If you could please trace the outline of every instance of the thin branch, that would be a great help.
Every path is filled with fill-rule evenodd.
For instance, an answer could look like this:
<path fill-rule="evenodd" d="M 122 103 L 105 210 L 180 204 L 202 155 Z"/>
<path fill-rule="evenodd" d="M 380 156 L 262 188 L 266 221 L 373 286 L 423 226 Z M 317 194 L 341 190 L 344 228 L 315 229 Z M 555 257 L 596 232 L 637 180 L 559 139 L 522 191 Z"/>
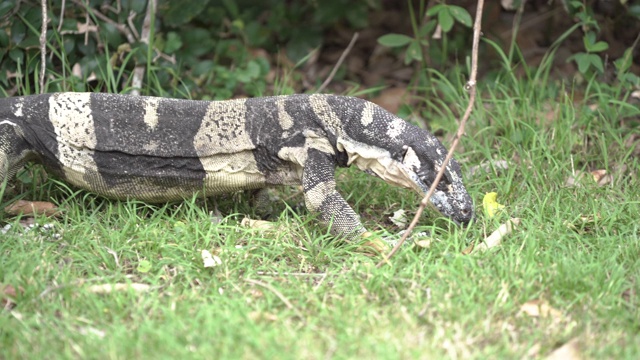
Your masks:
<path fill-rule="evenodd" d="M 481 30 L 481 23 L 484 0 L 479 0 L 477 4 L 472 47 L 472 53 L 471 70 L 469 80 L 464 88 L 469 92 L 469 102 L 465 112 L 460 122 L 458 130 L 447 155 L 440 167 L 440 169 L 435 179 L 425 197 L 421 200 L 420 205 L 412 221 L 401 238 L 388 255 L 375 266 L 378 268 L 387 263 L 387 260 L 391 258 L 398 250 L 410 235 L 417 224 L 423 211 L 428 203 L 444 173 L 447 165 L 452 157 L 461 137 L 463 136 L 465 130 L 465 126 L 470 116 L 475 102 L 476 94 L 476 84 L 478 61 L 478 53 L 479 41 Z"/>
<path fill-rule="evenodd" d="M 318 89 L 317 92 L 320 93 L 327 87 L 335 75 L 338 69 L 344 61 L 351 50 L 355 44 L 359 36 L 359 32 L 355 32 L 350 42 L 347 47 L 343 52 L 327 78 Z"/>
<path fill-rule="evenodd" d="M 140 38 L 141 42 L 147 44 L 147 50 L 151 45 L 149 40 L 151 33 L 151 24 L 155 15 L 157 7 L 157 0 L 149 0 L 147 5 L 147 9 L 143 23 L 141 31 Z M 139 95 L 143 80 L 144 76 L 145 68 L 146 68 L 145 64 L 137 64 L 134 69 L 132 80 L 132 87 L 133 89 L 131 93 L 133 95 Z"/>
<path fill-rule="evenodd" d="M 96 9 L 90 9 L 89 5 L 79 0 L 71 0 L 76 4 L 82 6 L 87 12 L 91 11 L 91 13 L 100 19 L 112 25 L 127 38 L 127 41 L 131 44 L 136 43 L 136 38 L 128 28 L 124 25 L 116 22 L 100 12 Z"/>
<path fill-rule="evenodd" d="M 47 5 L 46 0 L 41 0 L 42 16 L 42 24 L 40 37 L 39 41 L 40 43 L 41 59 L 40 74 L 39 83 L 40 89 L 40 93 L 43 94 L 45 90 L 44 88 L 44 84 L 46 65 L 46 39 L 48 18 L 47 15 Z"/>
<path fill-rule="evenodd" d="M 60 32 L 64 21 L 64 13 L 66 2 L 66 0 L 62 0 L 60 14 L 59 19 L 60 17 L 59 25 L 58 23 L 57 31 Z"/>

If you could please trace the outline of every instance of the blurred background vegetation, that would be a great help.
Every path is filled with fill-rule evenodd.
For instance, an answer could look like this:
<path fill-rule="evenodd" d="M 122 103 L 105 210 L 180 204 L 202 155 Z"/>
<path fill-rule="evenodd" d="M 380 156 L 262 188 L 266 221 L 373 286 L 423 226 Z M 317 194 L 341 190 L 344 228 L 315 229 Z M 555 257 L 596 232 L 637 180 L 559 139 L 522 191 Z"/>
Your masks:
<path fill-rule="evenodd" d="M 47 82 L 44 91 L 96 91 L 131 92 L 134 67 L 145 66 L 141 94 L 204 99 L 216 99 L 316 91 L 327 78 L 357 31 L 359 36 L 325 91 L 354 94 L 367 94 L 392 111 L 398 111 L 398 99 L 421 90 L 429 91 L 431 77 L 455 68 L 465 75 L 469 61 L 471 21 L 477 1 L 311 0 L 191 0 L 177 1 L 159 0 L 155 9 L 148 0 L 56 0 L 47 2 L 48 23 L 47 40 Z M 594 79 L 632 91 L 639 86 L 640 54 L 637 43 L 640 30 L 640 0 L 503 0 L 487 2 L 484 13 L 481 76 L 492 80 L 494 72 L 507 70 L 518 76 L 527 76 L 528 70 L 552 60 L 551 76 L 578 84 Z M 35 92 L 40 62 L 39 38 L 42 21 L 40 1 L 4 0 L 0 5 L 0 83 L 5 97 Z M 142 30 L 146 15 L 149 27 L 147 34 Z"/>

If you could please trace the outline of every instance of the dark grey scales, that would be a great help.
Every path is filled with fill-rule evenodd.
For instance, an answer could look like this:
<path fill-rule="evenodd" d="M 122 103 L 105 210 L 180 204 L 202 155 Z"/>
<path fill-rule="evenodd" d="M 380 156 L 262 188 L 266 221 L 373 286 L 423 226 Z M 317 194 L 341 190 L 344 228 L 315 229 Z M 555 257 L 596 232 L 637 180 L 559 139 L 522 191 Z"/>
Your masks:
<path fill-rule="evenodd" d="M 42 163 L 48 171 L 73 185 L 106 197 L 120 199 L 133 198 L 150 202 L 163 202 L 189 197 L 196 193 L 207 195 L 263 188 L 276 185 L 302 185 L 306 207 L 331 228 L 331 234 L 352 236 L 366 233 L 359 217 L 336 190 L 335 168 L 353 165 L 392 184 L 414 190 L 423 196 L 431 185 L 446 155 L 446 149 L 431 133 L 410 124 L 372 103 L 358 98 L 329 95 L 295 95 L 221 101 L 197 101 L 97 93 L 57 93 L 0 99 L 0 184 L 13 176 L 27 160 Z M 472 201 L 463 184 L 459 164 L 453 159 L 448 165 L 431 203 L 438 211 L 458 223 L 467 224 L 473 216 Z"/>

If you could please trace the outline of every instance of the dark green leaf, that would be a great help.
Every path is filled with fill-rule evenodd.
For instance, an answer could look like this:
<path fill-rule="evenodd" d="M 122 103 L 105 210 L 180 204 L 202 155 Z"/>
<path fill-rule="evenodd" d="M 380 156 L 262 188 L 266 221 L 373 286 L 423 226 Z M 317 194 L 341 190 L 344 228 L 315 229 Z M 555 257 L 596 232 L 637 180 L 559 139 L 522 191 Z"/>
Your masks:
<path fill-rule="evenodd" d="M 181 52 L 183 56 L 192 57 L 200 56 L 211 52 L 215 45 L 215 41 L 211 36 L 210 32 L 201 28 L 193 28 L 185 32 L 184 28 L 180 33 L 182 35 L 181 39 L 184 44 L 184 50 Z"/>
<path fill-rule="evenodd" d="M 576 61 L 578 65 L 578 69 L 580 73 L 585 74 L 588 70 L 590 65 L 590 61 L 588 57 L 588 54 L 582 54 L 582 56 L 580 56 L 576 57 Z"/>
<path fill-rule="evenodd" d="M 206 60 L 198 62 L 192 69 L 192 74 L 197 77 L 200 76 L 210 73 L 213 69 L 215 64 L 212 60 Z"/>
<path fill-rule="evenodd" d="M 27 11 L 23 14 L 24 21 L 32 27 L 38 29 L 42 28 L 41 27 L 42 19 L 41 9 L 38 5 L 38 7 L 29 7 Z"/>
<path fill-rule="evenodd" d="M 10 43 L 9 39 L 9 35 L 7 33 L 5 29 L 0 28 L 0 48 L 5 48 L 9 47 L 9 43 Z"/>
<path fill-rule="evenodd" d="M 24 51 L 18 48 L 14 48 L 9 51 L 9 57 L 16 63 L 24 64 Z"/>
<path fill-rule="evenodd" d="M 164 52 L 168 54 L 171 54 L 175 52 L 182 47 L 183 44 L 180 35 L 176 32 L 171 31 L 167 34 L 167 38 L 165 43 Z"/>
<path fill-rule="evenodd" d="M 13 1 L 4 1 L 0 3 L 0 17 L 4 16 L 6 14 L 15 6 L 15 2 Z"/>
<path fill-rule="evenodd" d="M 240 13 L 238 5 L 236 0 L 221 0 L 230 16 L 235 19 L 239 17 Z"/>
<path fill-rule="evenodd" d="M 591 46 L 596 42 L 596 37 L 595 33 L 590 31 L 585 34 L 583 38 L 584 46 L 587 51 L 590 51 Z"/>
<path fill-rule="evenodd" d="M 26 27 L 23 22 L 18 19 L 14 19 L 13 23 L 11 27 L 11 39 L 14 44 L 18 45 L 25 38 L 26 34 Z"/>
<path fill-rule="evenodd" d="M 422 56 L 422 50 L 419 41 L 412 41 L 408 47 L 407 50 L 407 54 L 410 59 L 413 60 L 421 61 L 423 59 Z"/>
<path fill-rule="evenodd" d="M 269 60 L 263 57 L 259 57 L 251 61 L 255 61 L 259 66 L 260 68 L 260 73 L 261 75 L 265 75 L 269 73 L 270 67 L 270 65 Z"/>
<path fill-rule="evenodd" d="M 445 33 L 449 32 L 452 28 L 454 21 L 454 20 L 447 8 L 444 8 L 442 11 L 438 12 L 438 22 Z"/>
<path fill-rule="evenodd" d="M 590 49 L 587 49 L 591 52 L 601 52 L 608 49 L 609 47 L 608 43 L 607 43 L 603 41 L 599 41 L 592 45 Z"/>
<path fill-rule="evenodd" d="M 319 28 L 313 27 L 309 28 L 302 28 L 293 34 L 291 40 L 288 42 L 286 51 L 289 58 L 295 62 L 297 62 L 306 57 L 312 49 L 316 48 L 322 44 L 322 34 Z"/>
<path fill-rule="evenodd" d="M 614 61 L 614 65 L 619 75 L 628 71 L 632 63 L 632 48 L 629 48 L 624 52 L 622 57 Z"/>
<path fill-rule="evenodd" d="M 106 43 L 115 48 L 124 42 L 124 38 L 115 26 L 109 23 L 100 24 L 101 28 L 100 35 Z"/>
<path fill-rule="evenodd" d="M 420 28 L 418 32 L 419 37 L 424 39 L 428 37 L 434 30 L 437 24 L 438 23 L 434 20 L 429 20 L 422 26 Z"/>
<path fill-rule="evenodd" d="M 640 77 L 634 74 L 629 72 L 630 73 L 624 73 L 623 76 L 620 77 L 620 81 L 629 83 L 636 87 L 640 86 Z"/>
<path fill-rule="evenodd" d="M 590 61 L 587 53 L 577 53 L 567 58 L 567 62 L 574 61 L 575 61 L 578 66 L 578 69 L 580 73 L 585 74 L 588 69 L 590 65 Z"/>
<path fill-rule="evenodd" d="M 382 36 L 378 39 L 378 43 L 384 46 L 391 47 L 398 47 L 406 45 L 410 43 L 414 39 L 406 35 L 400 34 L 395 34 L 387 34 Z"/>
<path fill-rule="evenodd" d="M 39 50 L 40 43 L 39 39 L 39 35 L 32 32 L 29 32 L 26 37 L 20 44 L 20 47 L 26 49 L 31 49 L 38 48 Z"/>
<path fill-rule="evenodd" d="M 467 11 L 467 10 L 459 6 L 451 5 L 448 6 L 450 14 L 457 20 L 457 21 L 467 27 L 472 27 L 472 19 L 470 15 Z"/>
<path fill-rule="evenodd" d="M 599 56 L 595 54 L 588 54 L 589 61 L 599 72 L 600 73 L 604 73 L 603 61 L 600 56 Z"/>
<path fill-rule="evenodd" d="M 209 1 L 210 0 L 183 0 L 181 1 L 163 1 L 161 5 L 159 5 L 159 13 L 167 26 L 176 27 L 185 24 L 201 13 L 205 8 Z"/>
<path fill-rule="evenodd" d="M 444 8 L 444 6 L 440 4 L 437 4 L 432 7 L 427 11 L 426 15 L 431 17 L 432 16 L 433 16 L 439 12 Z"/>
<path fill-rule="evenodd" d="M 253 79 L 254 79 L 260 76 L 260 66 L 257 62 L 252 60 L 248 62 L 247 67 L 247 74 Z"/>
<path fill-rule="evenodd" d="M 68 37 L 66 37 L 64 38 L 63 47 L 65 54 L 72 54 L 73 51 L 75 47 L 75 43 L 72 38 Z"/>

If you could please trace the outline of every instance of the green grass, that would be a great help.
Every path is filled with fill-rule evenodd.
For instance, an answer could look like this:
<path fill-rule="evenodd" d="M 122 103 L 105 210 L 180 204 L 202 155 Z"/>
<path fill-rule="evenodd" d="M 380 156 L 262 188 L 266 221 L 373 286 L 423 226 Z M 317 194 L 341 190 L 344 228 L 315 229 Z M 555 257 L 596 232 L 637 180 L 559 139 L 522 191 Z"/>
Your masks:
<path fill-rule="evenodd" d="M 12 227 L 0 240 L 0 284 L 19 288 L 14 309 L 0 312 L 0 358 L 291 358 L 504 358 L 543 357 L 572 339 L 586 358 L 637 358 L 640 354 L 640 207 L 639 160 L 625 142 L 638 127 L 618 125 L 620 118 L 638 118 L 638 111 L 616 101 L 611 89 L 593 84 L 583 96 L 586 100 L 574 103 L 571 90 L 556 84 L 506 78 L 485 85 L 462 146 L 461 159 L 468 189 L 477 204 L 478 222 L 464 230 L 432 215 L 424 217 L 419 229 L 434 232 L 431 248 L 404 250 L 392 259 L 393 265 L 375 269 L 376 260 L 357 252 L 356 245 L 337 243 L 303 211 L 292 210 L 302 197 L 294 196 L 277 214 L 278 231 L 259 231 L 240 228 L 239 221 L 251 210 L 243 194 L 219 198 L 216 205 L 227 216 L 219 225 L 212 216 L 213 203 L 195 199 L 184 203 L 153 206 L 136 202 L 111 202 L 83 192 L 75 192 L 53 181 L 26 191 L 27 199 L 47 200 L 51 195 L 65 212 L 61 219 L 36 218 L 36 224 L 53 224 L 55 229 L 23 231 L 18 219 L 4 218 Z M 418 198 L 351 169 L 340 173 L 339 187 L 371 229 L 397 231 L 386 218 L 399 208 L 413 212 Z M 463 250 L 498 227 L 495 221 L 484 216 L 481 206 L 484 193 L 496 191 L 509 216 L 522 218 L 522 225 L 497 248 L 482 254 L 463 255 Z M 600 188 L 587 178 L 579 188 L 564 185 L 574 171 L 606 169 L 615 174 L 613 182 Z M 150 285 L 149 292 L 121 291 L 101 295 L 90 290 L 93 284 L 137 283 Z M 470 175 L 468 169 L 490 159 L 510 162 L 508 170 Z M 536 300 L 555 309 L 550 316 L 533 317 L 523 312 L 523 304 Z M 203 248 L 221 257 L 222 265 L 204 269 L 201 254 Z M 583 226 L 580 217 L 591 217 L 596 220 Z M 3 204 L 12 200 L 13 195 L 4 195 Z M 441 79 L 442 88 L 453 86 Z"/>

